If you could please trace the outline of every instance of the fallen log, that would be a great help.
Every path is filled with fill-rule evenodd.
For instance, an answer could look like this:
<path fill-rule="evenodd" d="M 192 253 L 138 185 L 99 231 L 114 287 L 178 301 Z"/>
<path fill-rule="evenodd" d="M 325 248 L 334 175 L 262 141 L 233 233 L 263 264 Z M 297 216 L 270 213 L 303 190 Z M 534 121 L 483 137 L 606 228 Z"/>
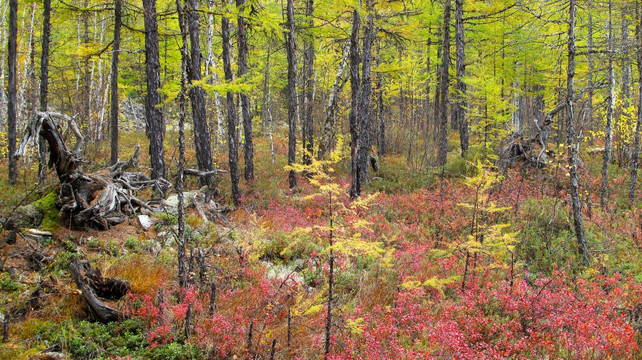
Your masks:
<path fill-rule="evenodd" d="M 95 270 L 86 262 L 81 262 L 74 260 L 68 265 L 73 279 L 77 286 L 82 291 L 82 296 L 89 308 L 93 318 L 100 322 L 105 323 L 117 321 L 123 318 L 123 314 L 117 310 L 104 304 L 98 297 L 115 299 L 119 299 L 127 293 L 129 289 L 129 284 L 123 280 L 102 277 L 99 271 Z"/>

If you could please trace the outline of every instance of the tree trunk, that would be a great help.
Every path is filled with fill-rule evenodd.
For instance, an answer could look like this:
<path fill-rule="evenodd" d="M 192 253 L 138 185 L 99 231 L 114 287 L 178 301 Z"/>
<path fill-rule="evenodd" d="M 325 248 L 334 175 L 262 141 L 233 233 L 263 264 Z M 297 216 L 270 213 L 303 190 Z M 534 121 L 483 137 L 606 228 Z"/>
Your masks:
<path fill-rule="evenodd" d="M 368 176 L 368 168 L 370 152 L 370 127 L 371 119 L 370 104 L 372 92 L 371 70 L 372 58 L 372 47 L 374 40 L 374 7 L 372 1 L 368 0 L 366 3 L 367 10 L 369 11 L 364 32 L 362 55 L 361 94 L 361 98 L 359 116 L 359 138 L 358 161 L 359 180 L 360 186 L 364 184 Z"/>
<path fill-rule="evenodd" d="M 245 135 L 244 148 L 244 154 L 245 166 L 244 177 L 246 181 L 251 181 L 254 177 L 253 146 L 253 134 L 249 99 L 246 94 L 240 93 L 241 107 L 241 111 L 243 119 L 244 137 Z M 248 51 L 246 30 L 245 17 L 243 16 L 245 9 L 245 0 L 236 0 L 236 4 L 239 15 L 237 19 L 238 29 L 237 33 L 238 49 L 238 77 L 242 79 L 247 73 L 247 59 Z"/>
<path fill-rule="evenodd" d="M 238 171 L 238 149 L 236 132 L 237 120 L 237 113 L 235 107 L 234 94 L 228 90 L 226 97 L 227 99 L 227 122 L 228 144 L 228 151 L 229 167 L 231 179 L 232 198 L 235 205 L 240 205 L 240 200 L 239 180 Z M 229 19 L 224 15 L 221 21 L 222 31 L 221 29 L 222 43 L 222 54 L 225 77 L 226 82 L 232 82 L 233 76 L 231 68 L 230 49 Z M 224 0 L 223 6 L 227 5 Z"/>
<path fill-rule="evenodd" d="M 593 20 L 592 16 L 593 0 L 589 0 L 587 5 L 588 19 L 588 52 L 587 56 L 588 68 L 588 84 L 589 88 L 588 92 L 587 107 L 586 113 L 588 125 L 588 129 L 592 130 L 594 128 L 593 113 L 593 96 L 594 94 L 593 85 L 594 59 L 592 52 L 593 52 Z M 589 139 L 589 144 L 592 145 L 593 143 L 593 139 L 592 135 Z"/>
<path fill-rule="evenodd" d="M 383 95 L 383 81 L 381 73 L 377 73 L 376 76 L 377 101 L 377 105 L 378 133 L 378 156 L 382 157 L 386 155 L 385 132 L 384 106 Z M 377 41 L 377 58 L 376 62 L 378 67 L 381 61 L 381 54 L 380 39 L 378 36 Z"/>
<path fill-rule="evenodd" d="M 459 126 L 461 155 L 464 156 L 468 150 L 469 143 L 468 134 L 468 123 L 466 117 L 466 84 L 464 80 L 466 68 L 465 59 L 465 46 L 464 33 L 463 10 L 463 0 L 455 0 L 456 9 L 455 10 L 456 26 L 455 35 L 456 49 L 457 83 L 457 99 L 455 105 L 455 109 L 454 113 L 456 117 L 455 120 Z"/>
<path fill-rule="evenodd" d="M 631 203 L 635 202 L 635 195 L 636 183 L 640 153 L 640 142 L 642 122 L 642 11 L 636 8 L 638 18 L 638 22 L 636 27 L 637 53 L 637 59 L 639 75 L 638 106 L 637 122 L 635 131 L 634 144 L 631 162 L 631 176 L 629 192 L 628 196 Z"/>
<path fill-rule="evenodd" d="M 177 218 L 178 226 L 177 243 L 178 273 L 179 285 L 181 292 L 186 288 L 187 282 L 186 250 L 184 198 L 184 170 L 185 148 L 185 132 L 184 127 L 186 115 L 187 91 L 189 73 L 198 73 L 200 79 L 200 54 L 196 55 L 199 66 L 198 70 L 191 68 L 190 65 L 195 66 L 194 45 L 194 41 L 192 25 L 194 18 L 199 19 L 195 13 L 195 5 L 192 0 L 188 0 L 190 8 L 186 14 L 184 7 L 181 4 L 181 0 L 176 0 L 178 14 L 181 32 L 182 45 L 181 46 L 181 65 L 180 92 L 178 97 L 179 113 L 179 158 L 178 163 L 176 189 L 178 197 L 178 209 Z M 188 37 L 192 42 L 192 50 L 191 59 L 188 49 Z M 198 49 L 198 22 L 196 19 L 196 46 Z M 197 141 L 196 134 L 197 131 L 195 127 L 195 142 Z M 194 106 L 194 98 L 192 98 L 192 109 Z M 182 293 L 179 295 L 182 300 Z M 207 139 L 209 143 L 209 135 Z M 204 170 L 199 167 L 199 170 Z"/>
<path fill-rule="evenodd" d="M 570 182 L 571 212 L 573 216 L 573 223 L 578 246 L 578 250 L 587 266 L 589 262 L 587 247 L 584 235 L 583 222 L 582 218 L 577 169 L 578 155 L 578 145 L 574 128 L 574 87 L 575 65 L 575 58 L 577 50 L 575 40 L 576 8 L 576 0 L 570 0 L 569 13 L 568 52 L 567 85 L 567 115 L 566 120 L 568 165 L 569 163 Z"/>
<path fill-rule="evenodd" d="M 605 146 L 603 154 L 603 162 L 601 174 L 602 178 L 600 201 L 602 209 L 606 208 L 608 186 L 607 185 L 607 173 L 608 165 L 610 161 L 612 152 L 613 124 L 613 120 L 615 101 L 615 83 L 614 74 L 613 53 L 614 49 L 613 45 L 612 22 L 612 0 L 609 0 L 609 7 L 608 34 L 608 47 L 609 51 L 608 70 L 609 93 L 607 111 L 607 122 L 605 132 Z"/>
<path fill-rule="evenodd" d="M 203 172 L 209 172 L 213 169 L 212 160 L 210 138 L 205 106 L 205 92 L 201 86 L 192 86 L 189 91 L 189 95 L 191 104 L 195 151 L 198 169 Z M 190 50 L 190 60 L 187 66 L 188 75 L 191 82 L 197 82 L 201 81 L 201 55 L 199 37 L 199 18 L 197 4 L 197 0 L 188 0 L 189 9 L 185 15 L 185 19 L 189 30 Z M 211 176 L 204 175 L 199 177 L 199 186 L 209 185 L 211 181 Z"/>
<path fill-rule="evenodd" d="M 8 107 L 7 112 L 8 150 L 9 163 L 8 172 L 8 176 L 9 184 L 16 185 L 18 175 L 17 160 L 15 156 L 16 146 L 16 97 L 17 93 L 16 80 L 17 33 L 17 11 L 18 5 L 17 0 L 9 0 L 9 22 L 8 26 L 9 30 L 8 43 L 8 70 L 7 79 Z"/>
<path fill-rule="evenodd" d="M 261 133 L 265 135 L 265 129 L 268 125 L 270 110 L 269 106 L 270 102 L 270 80 L 271 76 L 270 70 L 271 48 L 271 42 L 268 43 L 265 68 L 264 69 L 264 78 L 262 98 L 261 121 Z"/>
<path fill-rule="evenodd" d="M 42 42 L 41 65 L 40 88 L 40 110 L 46 112 L 48 107 L 48 91 L 49 69 L 49 54 L 51 31 L 51 22 L 50 18 L 51 14 L 51 0 L 43 0 L 43 25 Z M 43 138 L 39 138 L 38 150 L 39 160 L 39 164 L 38 177 L 39 181 L 43 181 L 46 177 L 46 144 Z"/>
<path fill-rule="evenodd" d="M 213 48 L 214 36 L 214 16 L 212 13 L 214 10 L 214 0 L 208 0 L 208 16 L 207 49 L 208 53 L 205 66 L 205 74 L 207 81 L 210 85 L 219 83 L 217 74 L 215 70 L 215 61 Z M 216 122 L 216 142 L 217 150 L 224 140 L 223 139 L 223 122 L 222 107 L 218 91 L 214 91 L 214 99 Z"/>
<path fill-rule="evenodd" d="M 442 48 L 442 59 L 440 79 L 439 78 L 440 84 L 439 125 L 437 165 L 440 166 L 445 166 L 447 161 L 448 143 L 448 136 L 447 132 L 448 128 L 448 116 L 447 109 L 448 95 L 449 73 L 450 47 L 450 31 L 451 9 L 451 0 L 445 0 L 444 11 L 443 39 Z"/>
<path fill-rule="evenodd" d="M 296 60 L 295 28 L 294 15 L 293 0 L 287 0 L 287 21 L 288 31 L 286 35 L 286 44 L 288 67 L 288 129 L 288 165 L 294 164 L 296 160 L 296 116 L 297 112 L 296 87 L 297 65 Z M 289 188 L 292 189 L 297 186 L 296 177 L 294 170 L 290 170 L 288 175 L 289 181 Z"/>
<path fill-rule="evenodd" d="M 303 75 L 304 79 L 303 100 L 302 142 L 302 146 L 304 151 L 302 160 L 303 164 L 310 164 L 314 146 L 313 125 L 313 116 L 312 112 L 313 108 L 314 68 L 314 62 L 315 58 L 314 49 L 314 40 L 312 34 L 308 33 L 304 40 L 304 65 Z M 306 20 L 309 30 L 313 27 L 314 0 L 306 0 Z"/>
<path fill-rule="evenodd" d="M 349 124 L 351 136 L 351 184 L 349 193 L 350 198 L 354 199 L 361 194 L 361 185 L 359 180 L 358 161 L 359 137 L 360 133 L 358 123 L 361 117 L 360 114 L 361 109 L 360 104 L 361 99 L 360 88 L 359 62 L 360 64 L 359 46 L 360 15 L 356 8 L 353 12 L 353 16 L 350 43 L 350 81 L 352 93 L 351 100 L 351 111 L 349 117 Z"/>
<path fill-rule="evenodd" d="M 119 110 L 118 87 L 118 66 L 120 47 L 120 37 L 122 22 L 122 17 L 121 0 L 114 0 L 114 15 L 115 19 L 114 28 L 112 61 L 111 68 L 111 94 L 110 98 L 111 102 L 110 122 L 111 138 L 111 165 L 116 164 L 118 160 Z"/>
<path fill-rule="evenodd" d="M 165 178 L 164 147 L 164 124 L 160 108 L 161 100 L 160 94 L 158 91 L 160 87 L 160 72 L 159 49 L 156 7 L 156 0 L 143 0 L 144 12 L 145 34 L 146 72 L 147 91 L 145 107 L 146 113 L 146 132 L 150 142 L 149 149 L 151 164 L 151 175 L 152 179 Z"/>

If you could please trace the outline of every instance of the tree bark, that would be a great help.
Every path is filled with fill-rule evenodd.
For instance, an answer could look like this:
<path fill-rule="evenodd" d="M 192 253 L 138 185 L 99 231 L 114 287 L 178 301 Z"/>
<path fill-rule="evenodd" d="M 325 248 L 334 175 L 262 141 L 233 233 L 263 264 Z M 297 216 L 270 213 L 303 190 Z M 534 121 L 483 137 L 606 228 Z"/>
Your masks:
<path fill-rule="evenodd" d="M 185 125 L 188 79 L 190 71 L 194 75 L 195 70 L 189 65 L 195 66 L 195 61 L 192 22 L 195 15 L 195 5 L 192 0 L 188 0 L 190 8 L 186 14 L 184 7 L 181 6 L 181 0 L 176 0 L 177 9 L 179 16 L 182 43 L 181 48 L 181 66 L 180 91 L 178 99 L 179 111 L 179 153 L 178 170 L 176 188 L 178 199 L 178 209 L 177 218 L 178 226 L 177 243 L 178 273 L 179 285 L 181 292 L 186 288 L 187 282 L 186 249 L 185 224 L 184 197 L 184 173 L 185 151 Z M 191 59 L 188 49 L 188 37 L 192 42 L 192 50 Z M 197 54 L 199 69 L 197 71 L 200 77 L 200 54 Z M 198 29 L 196 31 L 196 46 L 198 49 Z M 192 98 L 192 108 L 194 108 L 194 103 Z M 198 21 L 196 21 L 196 27 L 198 28 Z M 196 138 L 196 127 L 194 130 Z M 209 144 L 209 135 L 207 138 Z M 180 297 L 182 300 L 182 292 Z"/>
<path fill-rule="evenodd" d="M 228 144 L 228 158 L 230 171 L 232 194 L 233 204 L 240 205 L 240 195 L 238 169 L 238 149 L 236 132 L 237 122 L 237 113 L 235 107 L 234 94 L 228 90 L 226 97 L 227 99 L 227 122 Z M 225 77 L 226 82 L 232 82 L 233 76 L 231 68 L 230 49 L 229 19 L 224 15 L 221 20 L 222 32 L 221 30 L 222 42 L 222 54 Z M 226 0 L 223 1 L 223 6 L 226 6 Z"/>
<path fill-rule="evenodd" d="M 161 98 L 158 90 L 160 87 L 160 72 L 159 49 L 158 32 L 156 8 L 156 0 L 143 0 L 144 12 L 145 36 L 146 72 L 147 91 L 145 107 L 146 113 L 146 132 L 150 142 L 149 149 L 151 164 L 151 175 L 152 179 L 165 178 L 164 147 L 164 125 L 161 111 L 159 107 L 161 103 Z M 158 189 L 161 193 L 165 193 L 162 189 Z"/>
<path fill-rule="evenodd" d="M 293 0 L 287 0 L 287 22 L 288 30 L 286 36 L 286 44 L 288 67 L 288 129 L 288 165 L 294 164 L 296 160 L 296 119 L 297 115 L 296 84 L 297 68 L 296 57 L 295 28 Z M 289 188 L 292 189 L 297 186 L 296 177 L 294 170 L 290 170 L 288 175 L 289 183 Z"/>
<path fill-rule="evenodd" d="M 631 176 L 629 192 L 628 196 L 631 203 L 635 203 L 635 195 L 637 175 L 639 163 L 640 151 L 640 142 L 642 123 L 642 12 L 637 8 L 636 13 L 638 17 L 638 22 L 636 28 L 637 52 L 637 59 L 639 76 L 638 103 L 638 107 L 637 122 L 635 132 L 634 143 L 631 162 Z"/>
<path fill-rule="evenodd" d="M 110 122 L 111 138 L 111 165 L 118 163 L 118 147 L 119 125 L 119 110 L 118 87 L 118 66 L 120 47 L 120 40 L 122 21 L 122 17 L 121 0 L 114 0 L 114 19 L 115 17 L 114 28 L 112 61 L 111 68 L 111 94 L 110 98 L 111 102 Z"/>
<path fill-rule="evenodd" d="M 51 0 L 43 0 L 43 26 L 42 41 L 41 64 L 40 89 L 40 111 L 46 112 L 48 107 L 48 91 L 49 69 L 49 58 L 51 30 L 51 22 L 50 18 L 51 14 Z M 43 181 L 46 176 L 46 144 L 43 139 L 39 138 L 38 150 L 39 160 L 39 164 L 38 177 L 39 181 Z"/>
<path fill-rule="evenodd" d="M 588 68 L 588 83 L 589 89 L 588 94 L 586 115 L 589 129 L 593 129 L 594 125 L 593 116 L 593 96 L 594 94 L 593 85 L 594 59 L 592 52 L 593 52 L 593 19 L 592 14 L 593 4 L 593 0 L 589 0 L 587 4 L 588 20 L 588 46 L 587 50 L 588 52 L 587 56 Z M 589 144 L 592 145 L 593 141 L 593 137 L 589 137 Z"/>
<path fill-rule="evenodd" d="M 612 0 L 609 0 L 609 7 L 608 34 L 608 47 L 609 51 L 608 68 L 608 73 L 609 93 L 607 111 L 607 122 L 605 132 L 605 146 L 603 154 L 603 161 L 601 174 L 602 178 L 600 201 L 602 209 L 606 208 L 608 184 L 607 183 L 607 171 L 609 162 L 610 162 L 612 150 L 613 126 L 613 121 L 615 102 L 615 82 L 614 75 L 613 52 L 612 15 Z"/>
<path fill-rule="evenodd" d="M 214 10 L 214 0 L 208 0 L 208 21 L 207 44 L 207 57 L 205 63 L 205 74 L 208 84 L 218 84 L 219 82 L 217 74 L 214 70 L 216 65 L 215 62 L 213 47 L 214 37 L 214 16 L 212 13 Z M 215 142 L 217 150 L 223 142 L 223 120 L 222 107 L 218 90 L 214 92 L 214 99 L 216 122 L 216 133 Z"/>
<path fill-rule="evenodd" d="M 350 82 L 352 90 L 351 105 L 351 111 L 349 117 L 349 124 L 351 136 L 351 184 L 349 192 L 350 198 L 354 199 L 361 194 L 361 185 L 359 180 L 358 161 L 359 137 L 359 123 L 361 107 L 360 106 L 361 97 L 360 90 L 360 82 L 359 65 L 360 61 L 359 48 L 360 15 L 358 10 L 353 10 L 353 16 L 350 43 Z"/>
<path fill-rule="evenodd" d="M 246 94 L 240 92 L 241 108 L 245 140 L 244 143 L 244 154 L 245 166 L 244 177 L 246 181 L 251 181 L 254 177 L 253 144 L 253 134 L 249 99 Z M 248 50 L 246 28 L 245 17 L 243 16 L 245 9 L 245 0 L 236 0 L 236 4 L 239 15 L 237 19 L 238 29 L 237 33 L 238 49 L 238 77 L 242 79 L 247 73 L 247 62 Z"/>
<path fill-rule="evenodd" d="M 466 117 L 466 84 L 464 80 L 466 68 L 465 59 L 465 45 L 464 32 L 463 9 L 463 0 L 455 0 L 455 8 L 456 28 L 455 32 L 457 79 L 457 95 L 454 113 L 456 117 L 455 121 L 459 124 L 461 156 L 464 156 L 468 150 L 469 143 L 468 134 L 468 123 Z"/>
<path fill-rule="evenodd" d="M 359 180 L 360 186 L 364 184 L 368 176 L 368 168 L 371 144 L 370 143 L 370 129 L 371 119 L 370 104 L 372 92 L 371 70 L 372 58 L 372 47 L 374 40 L 374 7 L 371 0 L 367 0 L 366 5 L 368 12 L 364 33 L 362 54 L 361 55 L 362 63 L 361 86 L 361 97 L 359 117 L 359 138 L 358 161 Z"/>
<path fill-rule="evenodd" d="M 577 50 L 575 39 L 576 11 L 576 0 L 570 0 L 569 13 L 568 49 L 567 88 L 567 115 L 566 119 L 567 141 L 567 151 L 570 177 L 570 182 L 571 212 L 573 216 L 573 223 L 578 246 L 578 251 L 587 266 L 589 262 L 587 247 L 584 235 L 583 222 L 582 218 L 577 169 L 578 157 L 578 145 L 574 128 L 574 91 L 575 59 Z"/>
<path fill-rule="evenodd" d="M 311 34 L 307 34 L 304 40 L 304 64 L 303 75 L 304 79 L 303 100 L 302 142 L 302 146 L 304 150 L 302 160 L 303 164 L 310 164 L 314 146 L 313 125 L 313 116 L 312 112 L 313 108 L 314 69 L 314 62 L 315 58 L 314 49 L 314 40 Z M 306 21 L 308 28 L 312 29 L 313 25 L 314 0 L 306 0 Z"/>
<path fill-rule="evenodd" d="M 9 0 L 9 22 L 8 26 L 9 30 L 8 43 L 8 58 L 7 62 L 8 66 L 7 83 L 8 103 L 7 115 L 8 147 L 8 155 L 9 159 L 8 176 L 9 184 L 14 185 L 16 184 L 18 176 L 17 159 L 15 155 L 16 147 L 16 97 L 17 93 L 16 80 L 17 33 L 17 11 L 18 5 L 17 0 Z"/>
<path fill-rule="evenodd" d="M 451 10 L 451 0 L 445 0 L 444 9 L 443 41 L 442 44 L 442 57 L 441 72 L 439 81 L 440 85 L 440 97 L 438 127 L 438 145 L 437 166 L 445 166 L 447 161 L 448 143 L 448 116 L 447 109 L 448 95 L 449 73 L 450 47 L 450 32 Z"/>

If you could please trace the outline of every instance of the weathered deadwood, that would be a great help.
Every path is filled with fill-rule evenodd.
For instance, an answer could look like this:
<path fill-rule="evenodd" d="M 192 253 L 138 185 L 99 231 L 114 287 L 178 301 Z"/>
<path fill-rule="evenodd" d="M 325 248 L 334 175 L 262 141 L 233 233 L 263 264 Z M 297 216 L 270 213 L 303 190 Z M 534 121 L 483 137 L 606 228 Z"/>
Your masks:
<path fill-rule="evenodd" d="M 88 284 L 95 292 L 97 296 L 107 299 L 114 300 L 118 300 L 127 294 L 130 289 L 130 284 L 126 281 L 114 278 L 106 278 L 101 274 L 100 270 L 92 268 L 88 262 L 79 262 L 78 265 L 79 269 L 83 271 Z"/>
<path fill-rule="evenodd" d="M 85 270 L 87 267 L 91 268 L 88 264 L 79 262 L 75 260 L 69 264 L 70 272 L 76 284 L 81 291 L 82 295 L 90 310 L 93 317 L 98 321 L 105 323 L 116 321 L 124 317 L 119 311 L 104 304 L 98 298 L 95 290 L 91 285 L 92 283 L 91 276 L 88 276 Z"/>

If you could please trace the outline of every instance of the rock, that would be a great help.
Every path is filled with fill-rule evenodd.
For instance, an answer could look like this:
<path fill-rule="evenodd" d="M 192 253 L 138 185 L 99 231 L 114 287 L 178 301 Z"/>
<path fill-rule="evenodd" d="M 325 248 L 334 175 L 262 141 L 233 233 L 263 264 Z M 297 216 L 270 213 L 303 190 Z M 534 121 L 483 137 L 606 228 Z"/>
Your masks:
<path fill-rule="evenodd" d="M 298 282 L 303 282 L 303 279 L 299 271 L 304 262 L 301 258 L 292 262 L 284 264 L 275 264 L 271 262 L 262 262 L 266 267 L 266 277 L 270 279 L 274 279 L 283 280 L 287 277 Z"/>
<path fill-rule="evenodd" d="M 153 221 L 151 220 L 150 216 L 146 215 L 138 215 L 137 217 L 138 223 L 142 229 L 146 231 L 150 229 L 153 225 Z"/>
<path fill-rule="evenodd" d="M 165 211 L 174 215 L 178 215 L 178 196 L 179 195 L 175 194 L 168 197 L 163 203 L 164 211 Z M 191 197 L 197 193 L 195 192 L 184 192 L 183 195 L 184 203 L 184 207 L 187 208 L 191 203 Z"/>
<path fill-rule="evenodd" d="M 29 360 L 61 360 L 68 359 L 66 355 L 62 353 L 58 352 L 46 352 L 38 354 L 32 356 L 27 359 Z"/>

